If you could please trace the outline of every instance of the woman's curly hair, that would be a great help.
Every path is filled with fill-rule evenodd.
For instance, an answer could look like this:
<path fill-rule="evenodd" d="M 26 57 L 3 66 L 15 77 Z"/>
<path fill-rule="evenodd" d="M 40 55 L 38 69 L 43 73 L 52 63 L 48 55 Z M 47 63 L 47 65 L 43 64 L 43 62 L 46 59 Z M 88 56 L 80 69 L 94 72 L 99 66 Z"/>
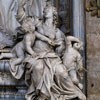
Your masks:
<path fill-rule="evenodd" d="M 56 25 L 57 25 L 57 18 L 58 20 L 57 16 L 58 18 L 58 13 L 56 7 L 52 6 L 52 3 L 49 1 L 47 1 L 46 6 L 44 10 L 47 9 L 52 9 L 53 17 L 53 24 Z"/>

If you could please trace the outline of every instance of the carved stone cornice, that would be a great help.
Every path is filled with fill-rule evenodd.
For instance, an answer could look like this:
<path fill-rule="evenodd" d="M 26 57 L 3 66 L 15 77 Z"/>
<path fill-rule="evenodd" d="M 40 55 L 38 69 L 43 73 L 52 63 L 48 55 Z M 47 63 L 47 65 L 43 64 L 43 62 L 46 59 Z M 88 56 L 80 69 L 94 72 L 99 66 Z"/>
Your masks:
<path fill-rule="evenodd" d="M 98 16 L 96 17 L 100 18 L 100 0 L 90 0 L 86 7 L 86 10 L 89 12 L 91 12 L 91 16 Z"/>

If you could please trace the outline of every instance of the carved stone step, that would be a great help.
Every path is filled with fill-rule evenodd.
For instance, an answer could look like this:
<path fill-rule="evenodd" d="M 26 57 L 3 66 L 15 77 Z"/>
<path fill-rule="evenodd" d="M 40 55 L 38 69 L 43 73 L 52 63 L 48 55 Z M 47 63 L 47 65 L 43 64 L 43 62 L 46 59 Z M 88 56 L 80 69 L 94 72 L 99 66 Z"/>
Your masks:
<path fill-rule="evenodd" d="M 9 87 L 5 86 L 2 88 L 0 86 L 0 100 L 25 100 L 25 96 L 27 89 L 26 87 L 18 87 L 12 86 L 14 87 L 8 86 Z M 21 92 L 20 93 L 20 91 L 21 91 Z"/>

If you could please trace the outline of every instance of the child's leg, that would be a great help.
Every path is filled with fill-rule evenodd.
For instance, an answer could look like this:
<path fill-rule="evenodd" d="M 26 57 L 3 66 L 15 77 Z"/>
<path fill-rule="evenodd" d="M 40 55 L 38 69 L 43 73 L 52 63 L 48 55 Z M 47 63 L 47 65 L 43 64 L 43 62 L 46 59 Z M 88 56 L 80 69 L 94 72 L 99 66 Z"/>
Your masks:
<path fill-rule="evenodd" d="M 79 80 L 77 76 L 77 73 L 75 69 L 72 70 L 71 71 L 70 69 L 69 74 L 74 84 L 76 85 L 81 89 L 83 89 L 83 85 L 79 82 Z"/>
<path fill-rule="evenodd" d="M 7 58 L 13 58 L 14 57 L 12 53 L 1 53 L 0 58 L 0 59 Z"/>
<path fill-rule="evenodd" d="M 16 65 L 21 64 L 21 63 L 23 60 L 23 58 L 15 58 L 14 60 L 13 58 L 12 65 L 15 66 Z"/>
<path fill-rule="evenodd" d="M 24 53 L 23 49 L 20 47 L 19 47 L 15 50 L 16 52 L 17 57 L 12 61 L 12 63 L 14 66 L 20 64 L 21 64 L 24 59 L 25 56 Z"/>

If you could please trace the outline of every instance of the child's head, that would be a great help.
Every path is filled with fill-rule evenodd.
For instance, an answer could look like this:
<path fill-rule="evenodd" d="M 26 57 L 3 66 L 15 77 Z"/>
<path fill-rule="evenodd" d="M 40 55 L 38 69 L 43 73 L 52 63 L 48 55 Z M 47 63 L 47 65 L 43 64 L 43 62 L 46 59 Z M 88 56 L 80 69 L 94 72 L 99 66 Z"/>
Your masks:
<path fill-rule="evenodd" d="M 39 18 L 35 17 L 27 16 L 23 21 L 22 26 L 22 30 L 25 32 L 34 32 L 35 30 L 35 28 L 39 22 Z"/>
<path fill-rule="evenodd" d="M 77 50 L 83 50 L 83 44 L 79 43 L 75 43 L 77 42 L 73 43 L 73 48 L 75 48 Z"/>
<path fill-rule="evenodd" d="M 33 32 L 35 29 L 35 25 L 33 24 L 34 20 L 34 19 L 30 17 L 26 17 L 23 21 L 22 26 L 21 24 L 22 29 L 25 33 L 29 32 Z"/>
<path fill-rule="evenodd" d="M 26 23 L 24 22 L 21 27 L 22 27 L 22 29 L 25 33 L 30 32 L 34 32 L 35 31 L 35 27 L 32 23 L 28 22 Z"/>

